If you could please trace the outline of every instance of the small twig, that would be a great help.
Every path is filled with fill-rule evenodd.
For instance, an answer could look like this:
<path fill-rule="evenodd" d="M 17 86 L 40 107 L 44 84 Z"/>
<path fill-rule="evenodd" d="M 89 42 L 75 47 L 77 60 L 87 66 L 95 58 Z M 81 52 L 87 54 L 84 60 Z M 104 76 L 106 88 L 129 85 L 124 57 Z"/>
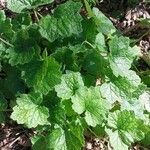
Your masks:
<path fill-rule="evenodd" d="M 139 26 L 139 24 L 135 24 L 135 25 L 130 27 L 130 28 L 125 29 L 123 32 L 123 34 L 126 34 L 132 31 L 133 30 L 138 28 Z"/>
<path fill-rule="evenodd" d="M 42 18 L 43 17 L 38 11 L 37 14 L 38 15 Z"/>
<path fill-rule="evenodd" d="M 35 17 L 37 21 L 38 23 L 39 21 L 39 19 L 36 11 L 34 10 L 33 10 Z"/>
<path fill-rule="evenodd" d="M 15 47 L 14 46 L 2 38 L 0 38 L 0 42 L 1 41 L 5 44 L 11 47 Z"/>
<path fill-rule="evenodd" d="M 20 134 L 19 137 L 18 137 L 9 144 L 9 145 L 11 148 L 13 144 L 17 142 L 20 138 Z"/>
<path fill-rule="evenodd" d="M 140 75 L 150 75 L 150 70 L 145 70 L 147 71 L 142 71 L 141 70 Z"/>

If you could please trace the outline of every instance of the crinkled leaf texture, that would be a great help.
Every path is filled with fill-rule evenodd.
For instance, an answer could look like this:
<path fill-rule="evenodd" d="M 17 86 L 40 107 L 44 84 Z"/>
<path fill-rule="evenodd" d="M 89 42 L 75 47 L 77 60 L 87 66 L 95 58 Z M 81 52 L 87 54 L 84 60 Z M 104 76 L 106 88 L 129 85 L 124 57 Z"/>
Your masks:
<path fill-rule="evenodd" d="M 113 33 L 117 30 L 116 29 L 113 24 L 102 12 L 97 9 L 99 8 L 93 8 L 94 18 L 95 22 L 97 26 L 97 30 L 101 33 L 108 35 Z"/>
<path fill-rule="evenodd" d="M 142 93 L 139 98 L 139 100 L 141 104 L 144 108 L 146 110 L 149 112 L 150 112 L 150 92 L 146 91 L 147 92 Z"/>
<path fill-rule="evenodd" d="M 26 88 L 26 87 L 23 81 L 20 77 L 21 75 L 20 70 L 19 70 L 16 68 L 9 66 L 11 65 L 5 64 L 5 65 L 3 64 L 2 70 L 5 72 L 6 76 L 5 78 L 0 80 L 0 91 L 4 94 L 7 99 L 13 99 L 17 97 L 15 96 L 19 93 L 24 93 Z"/>
<path fill-rule="evenodd" d="M 84 145 L 84 141 L 83 130 L 84 132 L 82 125 L 76 121 L 68 125 L 68 127 L 64 129 L 58 126 L 57 125 L 53 131 L 47 136 L 38 140 L 33 146 L 33 150 L 42 150 L 43 147 L 44 149 L 45 150 L 50 150 L 48 149 L 59 150 L 77 150 L 82 149 L 80 148 Z M 45 141 L 45 146 L 43 146 L 43 141 Z"/>
<path fill-rule="evenodd" d="M 63 75 L 61 79 L 61 83 L 60 84 L 55 86 L 55 91 L 57 92 L 57 96 L 65 100 L 66 99 L 70 99 L 71 97 L 72 96 L 73 96 L 78 89 L 84 86 L 84 84 L 80 73 L 78 72 L 70 72 L 68 73 Z"/>
<path fill-rule="evenodd" d="M 6 49 L 4 45 L 5 44 L 0 43 L 0 72 L 2 68 L 1 62 L 4 58 L 5 60 L 5 53 Z"/>
<path fill-rule="evenodd" d="M 134 142 L 142 140 L 144 137 L 144 132 L 145 128 L 144 123 L 142 120 L 136 118 L 134 112 L 128 111 L 117 111 L 113 113 L 111 113 L 109 114 L 108 121 L 108 127 L 110 127 L 114 130 L 106 129 L 107 134 L 110 136 L 110 142 L 114 148 L 116 150 L 121 149 L 123 149 L 127 150 L 129 145 Z M 116 141 L 114 141 L 114 138 L 116 138 Z"/>
<path fill-rule="evenodd" d="M 23 29 L 19 30 L 19 31 L 15 33 L 14 37 L 13 42 L 14 47 L 12 47 L 7 50 L 9 61 L 9 62 L 12 66 L 20 64 L 24 64 L 30 62 L 37 54 L 38 56 L 39 51 L 39 47 L 36 42 L 35 39 L 35 37 L 31 37 L 33 36 L 28 32 L 31 32 L 31 30 L 27 29 Z"/>
<path fill-rule="evenodd" d="M 6 18 L 5 12 L 2 10 L 0 10 L 0 30 L 1 38 L 3 38 L 8 40 L 12 40 L 12 38 L 14 31 L 13 32 L 10 18 Z"/>
<path fill-rule="evenodd" d="M 41 5 L 48 4 L 53 2 L 53 0 L 8 0 L 7 3 L 7 5 L 8 9 L 9 9 L 14 12 L 19 13 L 20 13 L 25 9 L 31 9 Z"/>
<path fill-rule="evenodd" d="M 140 87 L 140 81 L 136 82 L 137 86 L 132 85 L 131 87 L 131 85 L 126 78 L 117 78 L 115 81 L 115 79 L 111 82 L 104 83 L 100 86 L 100 90 L 103 97 L 105 98 L 112 104 L 117 101 L 119 102 L 128 101 L 132 101 L 134 99 L 138 99 L 138 87 Z M 137 90 L 137 98 L 134 94 L 134 92 L 136 92 Z"/>
<path fill-rule="evenodd" d="M 134 111 L 135 115 L 140 118 L 142 119 L 146 118 L 144 116 L 144 109 L 145 111 L 144 104 L 145 106 L 144 101 L 142 103 L 142 98 L 140 103 L 139 98 L 139 97 L 143 92 L 145 90 L 145 86 L 138 81 L 137 83 L 136 81 L 134 86 L 132 83 L 128 82 L 127 78 L 119 78 L 121 77 L 111 80 L 111 82 L 106 82 L 101 85 L 100 88 L 101 93 L 103 97 L 107 99 L 111 106 L 112 106 L 113 108 L 116 103 L 120 105 L 121 110 L 129 110 Z M 134 78 L 133 80 L 135 80 Z"/>
<path fill-rule="evenodd" d="M 72 106 L 73 110 L 79 114 L 81 114 L 85 112 L 85 119 L 88 125 L 95 127 L 97 124 L 101 124 L 105 118 L 108 111 L 110 107 L 109 103 L 104 99 L 101 96 L 100 92 L 99 87 L 94 87 L 86 88 L 88 87 L 83 87 L 78 90 L 75 95 L 71 97 L 73 105 Z"/>
<path fill-rule="evenodd" d="M 121 139 L 120 135 L 119 135 L 118 131 L 113 132 L 112 130 L 108 129 L 106 129 L 106 131 L 109 137 L 110 143 L 114 150 L 128 150 L 128 145 L 124 144 L 122 140 Z"/>
<path fill-rule="evenodd" d="M 49 114 L 48 108 L 44 107 L 46 106 L 40 106 L 42 97 L 38 94 L 31 95 L 27 94 L 23 94 L 18 98 L 17 99 L 17 104 L 13 109 L 13 113 L 11 114 L 11 118 L 16 121 L 17 121 L 18 124 L 24 124 L 29 128 L 34 128 L 38 126 L 39 125 L 44 125 L 49 124 L 48 120 Z"/>
<path fill-rule="evenodd" d="M 33 87 L 36 92 L 40 92 L 44 94 L 46 94 L 51 90 L 53 89 L 55 85 L 59 84 L 60 80 L 61 80 L 61 76 L 60 65 L 56 62 L 54 58 L 50 57 L 46 57 L 45 59 L 40 61 L 36 60 L 34 60 L 29 63 L 22 66 L 22 76 L 25 81 L 29 87 Z"/>
<path fill-rule="evenodd" d="M 101 85 L 100 90 L 103 97 L 107 99 L 110 104 L 112 104 L 116 102 L 117 101 L 122 101 L 121 93 L 118 87 L 114 85 L 114 84 L 110 82 L 111 83 L 105 83 Z"/>
<path fill-rule="evenodd" d="M 119 36 L 115 36 L 110 40 L 109 45 L 110 51 L 109 60 L 111 69 L 112 69 L 115 76 L 118 77 L 119 75 L 123 77 L 128 77 L 129 79 L 131 73 L 130 72 L 131 65 L 135 57 L 140 55 L 140 49 L 137 47 L 136 46 L 132 48 L 129 46 L 130 42 L 129 38 L 123 37 L 124 36 L 117 37 Z"/>
<path fill-rule="evenodd" d="M 72 36 L 73 35 L 77 35 L 82 32 L 82 23 L 81 25 L 82 18 L 79 13 L 79 11 L 81 7 L 81 4 L 82 3 L 69 1 L 59 6 L 58 7 L 55 11 L 53 16 L 49 16 L 43 17 L 40 21 L 40 32 L 42 36 L 51 42 L 59 38 L 63 38 Z"/>

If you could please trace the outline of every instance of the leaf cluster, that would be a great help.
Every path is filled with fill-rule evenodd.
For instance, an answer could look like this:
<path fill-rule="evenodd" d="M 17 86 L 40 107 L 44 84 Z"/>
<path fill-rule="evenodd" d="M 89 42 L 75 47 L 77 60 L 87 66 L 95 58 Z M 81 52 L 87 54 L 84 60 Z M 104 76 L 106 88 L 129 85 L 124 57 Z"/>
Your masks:
<path fill-rule="evenodd" d="M 132 143 L 138 142 L 142 142 L 146 139 L 148 144 L 150 142 L 148 137 L 150 132 L 149 116 L 150 114 L 150 100 L 148 89 L 143 83 L 137 73 L 132 69 L 133 65 L 133 61 L 141 55 L 139 47 L 131 45 L 130 39 L 120 34 L 109 19 L 97 8 L 91 8 L 87 1 L 82 2 L 75 2 L 70 0 L 58 6 L 51 15 L 41 16 L 38 11 L 38 6 L 48 4 L 52 1 L 46 0 L 8 0 L 8 8 L 17 14 L 12 18 L 6 17 L 4 11 L 0 11 L 0 61 L 1 65 L 0 80 L 0 123 L 7 121 L 5 114 L 8 108 L 12 110 L 10 118 L 28 128 L 31 128 L 37 132 L 32 139 L 33 150 L 80 150 L 84 145 L 84 134 L 89 130 L 97 136 L 102 129 L 105 136 L 108 136 L 112 147 L 116 150 L 128 150 Z M 84 6 L 88 15 L 82 15 L 81 10 Z M 35 15 L 35 20 L 30 16 L 33 11 Z"/>

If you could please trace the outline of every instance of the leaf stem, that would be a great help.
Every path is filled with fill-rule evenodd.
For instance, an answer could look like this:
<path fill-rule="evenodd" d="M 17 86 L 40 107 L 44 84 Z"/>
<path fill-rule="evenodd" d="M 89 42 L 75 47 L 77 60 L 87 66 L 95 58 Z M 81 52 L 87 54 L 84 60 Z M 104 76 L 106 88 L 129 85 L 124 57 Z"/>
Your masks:
<path fill-rule="evenodd" d="M 5 44 L 11 47 L 15 47 L 14 46 L 2 38 L 0 36 L 0 41 L 1 41 Z"/>
<path fill-rule="evenodd" d="M 93 130 L 92 132 L 92 128 L 91 130 L 89 126 L 88 130 L 96 137 L 98 137 L 98 136 Z"/>
<path fill-rule="evenodd" d="M 87 44 L 94 49 L 96 48 L 89 42 L 85 40 L 82 44 L 86 43 Z"/>

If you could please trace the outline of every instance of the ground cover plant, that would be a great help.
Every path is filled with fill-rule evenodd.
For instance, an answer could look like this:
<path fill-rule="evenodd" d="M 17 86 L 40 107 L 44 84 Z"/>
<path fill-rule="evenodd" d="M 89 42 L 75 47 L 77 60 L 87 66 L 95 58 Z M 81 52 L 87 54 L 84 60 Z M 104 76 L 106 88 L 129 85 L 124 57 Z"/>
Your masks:
<path fill-rule="evenodd" d="M 109 142 L 109 146 L 115 150 L 128 150 L 133 144 L 138 143 L 145 147 L 149 148 L 150 138 L 150 109 L 149 70 L 140 72 L 137 67 L 138 62 L 142 57 L 147 65 L 147 69 L 150 64 L 150 58 L 148 52 L 144 55 L 137 43 L 136 39 L 131 39 L 118 30 L 110 19 L 103 14 L 97 7 L 93 7 L 97 1 L 76 1 L 68 0 L 57 6 L 49 12 L 42 11 L 42 7 L 53 4 L 53 1 L 47 0 L 9 0 L 7 3 L 7 10 L 0 10 L 0 123 L 16 123 L 33 132 L 30 137 L 33 150 L 79 150 L 84 148 L 85 144 L 85 136 L 90 134 L 99 137 L 108 138 Z M 146 29 L 146 34 L 150 33 L 150 19 L 140 18 L 139 25 Z M 133 5 L 138 1 L 128 1 L 128 5 Z"/>

